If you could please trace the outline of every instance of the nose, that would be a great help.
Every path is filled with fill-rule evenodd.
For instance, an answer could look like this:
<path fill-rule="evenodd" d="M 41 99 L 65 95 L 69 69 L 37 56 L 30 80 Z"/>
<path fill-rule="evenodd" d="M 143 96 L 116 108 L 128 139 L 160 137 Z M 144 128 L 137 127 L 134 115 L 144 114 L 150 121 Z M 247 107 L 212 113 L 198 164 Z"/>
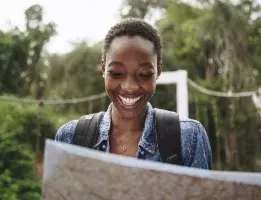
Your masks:
<path fill-rule="evenodd" d="M 139 87 L 139 86 L 136 79 L 132 77 L 126 77 L 124 81 L 122 82 L 121 87 L 123 91 L 129 94 L 132 94 L 138 91 Z"/>

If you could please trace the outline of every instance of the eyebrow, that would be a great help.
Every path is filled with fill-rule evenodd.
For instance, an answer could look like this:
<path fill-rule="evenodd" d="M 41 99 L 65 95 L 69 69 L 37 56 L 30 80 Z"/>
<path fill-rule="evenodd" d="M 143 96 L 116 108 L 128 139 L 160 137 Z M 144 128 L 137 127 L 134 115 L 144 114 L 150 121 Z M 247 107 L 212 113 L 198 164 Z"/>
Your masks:
<path fill-rule="evenodd" d="M 109 61 L 108 67 L 111 67 L 113 65 L 117 65 L 120 66 L 118 65 L 122 66 L 125 65 L 121 62 L 117 61 L 111 61 L 110 63 Z"/>
<path fill-rule="evenodd" d="M 153 68 L 154 70 L 154 67 L 152 63 L 150 62 L 144 62 L 139 65 L 143 67 Z"/>

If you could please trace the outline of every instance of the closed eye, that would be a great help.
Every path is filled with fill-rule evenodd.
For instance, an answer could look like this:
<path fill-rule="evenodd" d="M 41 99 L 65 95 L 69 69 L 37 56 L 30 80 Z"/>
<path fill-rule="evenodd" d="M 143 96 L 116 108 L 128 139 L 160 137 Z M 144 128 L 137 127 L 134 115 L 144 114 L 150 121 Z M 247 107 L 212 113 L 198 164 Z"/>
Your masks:
<path fill-rule="evenodd" d="M 140 72 L 139 77 L 143 79 L 147 79 L 151 78 L 154 74 L 155 73 L 147 73 L 149 74 L 144 73 L 141 73 Z"/>
<path fill-rule="evenodd" d="M 125 74 L 121 72 L 108 71 L 108 75 L 115 78 L 119 78 L 123 76 Z"/>

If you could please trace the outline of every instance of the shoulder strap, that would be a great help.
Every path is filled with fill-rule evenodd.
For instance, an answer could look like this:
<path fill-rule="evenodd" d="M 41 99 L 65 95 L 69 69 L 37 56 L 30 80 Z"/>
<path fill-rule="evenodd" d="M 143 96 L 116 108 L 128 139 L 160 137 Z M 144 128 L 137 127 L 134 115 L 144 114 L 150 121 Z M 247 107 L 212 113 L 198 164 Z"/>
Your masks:
<path fill-rule="evenodd" d="M 92 147 L 94 146 L 96 141 L 97 141 L 98 133 L 99 128 L 98 127 L 100 121 L 101 115 L 101 113 L 94 113 L 96 114 L 82 116 L 79 120 L 76 127 L 73 139 L 73 144 L 90 148 L 94 148 Z"/>
<path fill-rule="evenodd" d="M 168 163 L 172 164 L 183 165 L 183 163 L 181 153 L 181 134 L 179 116 L 177 113 L 165 110 L 159 109 L 155 109 L 156 123 L 156 128 L 158 144 L 161 158 L 164 163 Z"/>

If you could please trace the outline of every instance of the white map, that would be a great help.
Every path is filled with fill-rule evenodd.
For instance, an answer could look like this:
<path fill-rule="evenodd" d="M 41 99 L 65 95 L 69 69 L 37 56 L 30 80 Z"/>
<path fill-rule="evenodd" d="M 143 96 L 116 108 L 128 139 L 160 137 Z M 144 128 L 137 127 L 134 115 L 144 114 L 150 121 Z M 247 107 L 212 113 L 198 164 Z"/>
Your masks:
<path fill-rule="evenodd" d="M 48 200 L 130 200 L 156 200 L 171 199 L 184 200 L 193 199 L 197 200 L 201 199 L 214 200 L 232 199 L 245 200 L 250 199 L 257 200 L 261 200 L 261 173 L 225 172 L 204 170 L 159 163 L 157 162 L 145 161 L 127 157 L 100 152 L 77 146 L 57 142 L 47 139 L 45 149 L 43 187 L 43 199 Z"/>

